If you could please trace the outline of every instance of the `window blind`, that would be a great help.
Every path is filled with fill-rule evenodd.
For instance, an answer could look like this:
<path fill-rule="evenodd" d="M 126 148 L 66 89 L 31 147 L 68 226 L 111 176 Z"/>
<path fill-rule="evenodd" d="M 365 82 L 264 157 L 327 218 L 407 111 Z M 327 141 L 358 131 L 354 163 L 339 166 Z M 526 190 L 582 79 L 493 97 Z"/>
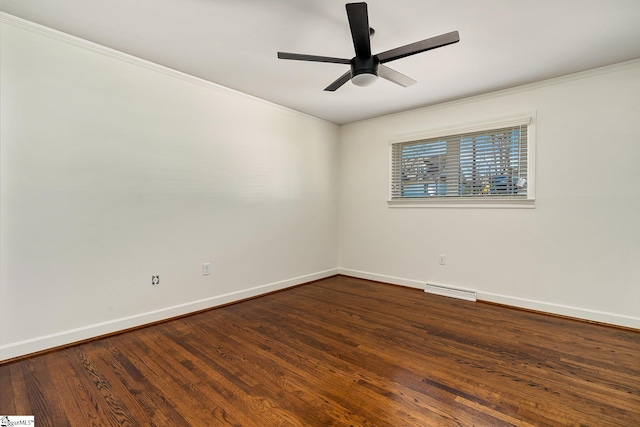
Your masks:
<path fill-rule="evenodd" d="M 457 134 L 441 137 L 392 144 L 391 193 L 392 199 L 441 198 L 449 197 L 466 198 L 526 198 L 528 176 L 527 125 L 523 124 L 496 129 Z"/>

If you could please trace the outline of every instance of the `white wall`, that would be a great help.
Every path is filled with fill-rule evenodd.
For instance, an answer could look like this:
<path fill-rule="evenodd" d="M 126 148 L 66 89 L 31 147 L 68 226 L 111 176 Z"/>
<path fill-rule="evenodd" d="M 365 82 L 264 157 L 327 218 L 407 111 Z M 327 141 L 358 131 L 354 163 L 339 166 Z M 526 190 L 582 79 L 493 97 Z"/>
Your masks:
<path fill-rule="evenodd" d="M 18 20 L 1 24 L 1 85 L 0 360 L 290 286 L 337 273 L 337 178 L 338 126 L 168 70 Z M 211 262 L 211 276 L 202 276 L 201 269 L 204 262 Z M 151 274 L 160 274 L 160 287 L 151 288 Z"/>
<path fill-rule="evenodd" d="M 480 299 L 599 321 L 640 328 L 640 197 L 637 189 L 640 178 L 640 141 L 638 129 L 640 114 L 640 60 L 543 83 L 352 124 L 341 127 L 340 171 L 340 268 L 346 274 L 419 287 L 426 282 L 477 289 Z M 432 129 L 525 113 L 537 110 L 536 209 L 389 208 L 386 203 L 388 197 L 389 141 L 403 134 L 426 132 Z M 447 254 L 447 265 L 438 266 L 438 254 Z"/>

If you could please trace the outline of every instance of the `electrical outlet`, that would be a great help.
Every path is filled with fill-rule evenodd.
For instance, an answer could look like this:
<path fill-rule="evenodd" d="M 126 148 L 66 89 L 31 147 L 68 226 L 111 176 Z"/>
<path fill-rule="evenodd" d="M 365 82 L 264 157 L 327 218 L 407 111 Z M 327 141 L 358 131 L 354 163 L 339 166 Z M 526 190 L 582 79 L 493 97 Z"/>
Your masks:
<path fill-rule="evenodd" d="M 446 255 L 439 255 L 439 265 L 445 265 L 446 263 Z"/>
<path fill-rule="evenodd" d="M 210 263 L 203 263 L 202 266 L 202 274 L 203 276 L 210 275 Z"/>
<path fill-rule="evenodd" d="M 160 282 L 160 280 L 159 275 L 152 275 L 152 286 L 157 287 L 155 286 L 159 286 Z"/>

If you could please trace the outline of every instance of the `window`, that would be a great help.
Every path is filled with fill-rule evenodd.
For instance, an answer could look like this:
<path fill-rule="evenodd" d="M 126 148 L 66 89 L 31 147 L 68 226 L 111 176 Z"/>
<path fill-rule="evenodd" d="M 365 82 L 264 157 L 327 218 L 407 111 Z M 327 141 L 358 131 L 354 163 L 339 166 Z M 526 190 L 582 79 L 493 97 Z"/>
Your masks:
<path fill-rule="evenodd" d="M 503 125 L 492 128 L 468 131 L 391 143 L 391 204 L 396 203 L 431 201 L 483 202 L 533 200 L 530 190 L 529 161 L 529 121 L 520 123 Z"/>

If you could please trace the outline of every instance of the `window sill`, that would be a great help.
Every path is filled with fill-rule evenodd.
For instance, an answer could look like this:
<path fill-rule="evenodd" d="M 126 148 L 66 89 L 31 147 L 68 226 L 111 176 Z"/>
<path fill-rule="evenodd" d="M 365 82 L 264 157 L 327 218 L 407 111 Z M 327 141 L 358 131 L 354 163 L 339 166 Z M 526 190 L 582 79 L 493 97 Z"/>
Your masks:
<path fill-rule="evenodd" d="M 513 199 L 495 198 L 489 199 L 485 198 L 481 199 L 464 199 L 460 198 L 452 199 L 422 199 L 400 200 L 388 200 L 387 203 L 390 208 L 473 208 L 512 209 L 531 209 L 535 208 L 535 199 Z"/>

